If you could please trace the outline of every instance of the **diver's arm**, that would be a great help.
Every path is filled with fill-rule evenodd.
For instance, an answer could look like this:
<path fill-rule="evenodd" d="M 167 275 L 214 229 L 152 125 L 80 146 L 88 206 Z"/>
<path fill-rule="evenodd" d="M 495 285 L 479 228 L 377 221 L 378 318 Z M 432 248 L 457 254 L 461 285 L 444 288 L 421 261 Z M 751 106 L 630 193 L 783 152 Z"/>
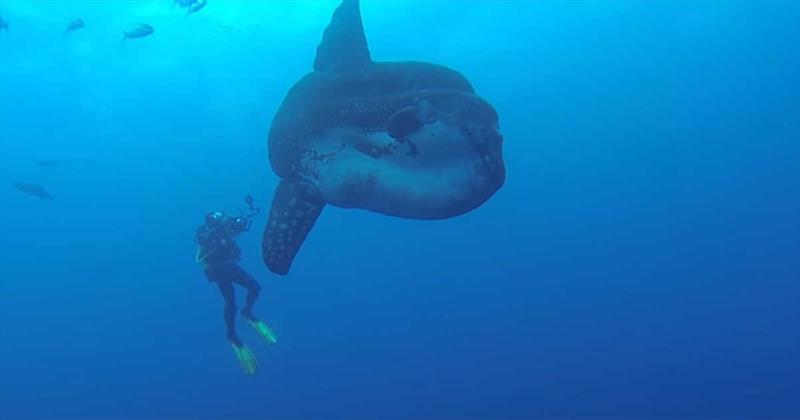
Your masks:
<path fill-rule="evenodd" d="M 228 240 L 226 235 L 222 234 L 218 229 L 210 229 L 206 226 L 202 226 L 198 231 L 197 236 L 197 242 L 199 245 L 207 247 L 225 245 Z"/>
<path fill-rule="evenodd" d="M 204 225 L 199 228 L 198 229 L 196 235 L 196 242 L 200 245 L 206 245 L 209 241 L 209 232 L 208 227 Z"/>

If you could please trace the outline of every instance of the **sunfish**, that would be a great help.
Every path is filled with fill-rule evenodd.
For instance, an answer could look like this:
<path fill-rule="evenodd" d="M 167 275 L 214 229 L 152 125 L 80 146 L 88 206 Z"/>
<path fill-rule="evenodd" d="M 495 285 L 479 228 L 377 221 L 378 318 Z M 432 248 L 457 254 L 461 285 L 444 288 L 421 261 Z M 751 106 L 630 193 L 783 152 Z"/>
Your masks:
<path fill-rule="evenodd" d="M 477 95 L 468 80 L 455 70 L 439 65 L 421 62 L 373 62 L 368 48 L 357 0 L 343 0 L 335 11 L 318 47 L 313 70 L 291 88 L 274 118 L 269 132 L 268 151 L 272 169 L 281 179 L 275 192 L 262 241 L 262 258 L 273 273 L 287 274 L 295 256 L 325 205 L 363 209 L 392 216 L 415 219 L 446 219 L 471 211 L 487 201 L 504 183 L 505 173 L 497 113 L 489 103 Z"/>

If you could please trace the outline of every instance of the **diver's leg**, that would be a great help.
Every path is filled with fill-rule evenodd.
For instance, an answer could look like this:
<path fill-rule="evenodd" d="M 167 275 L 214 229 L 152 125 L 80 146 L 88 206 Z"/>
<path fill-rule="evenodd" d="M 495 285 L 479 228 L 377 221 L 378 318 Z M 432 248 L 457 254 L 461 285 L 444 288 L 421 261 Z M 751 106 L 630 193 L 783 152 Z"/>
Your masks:
<path fill-rule="evenodd" d="M 234 289 L 231 281 L 227 280 L 218 280 L 216 282 L 223 297 L 225 303 L 224 308 L 224 319 L 227 332 L 227 338 L 235 345 L 239 347 L 243 345 L 236 332 L 235 327 L 235 322 L 236 310 Z"/>
<path fill-rule="evenodd" d="M 237 265 L 237 275 L 233 277 L 233 281 L 247 289 L 247 293 L 244 307 L 242 309 L 242 316 L 251 321 L 259 321 L 252 313 L 252 308 L 259 295 L 261 288 L 256 280 Z"/>
<path fill-rule="evenodd" d="M 252 312 L 252 308 L 259 295 L 261 288 L 259 284 L 253 278 L 248 276 L 249 280 L 250 280 L 246 286 L 247 290 L 246 300 L 245 305 L 242 310 L 245 315 L 251 320 L 256 320 L 256 319 Z"/>
<path fill-rule="evenodd" d="M 247 289 L 246 303 L 242 310 L 242 315 L 260 336 L 264 338 L 268 344 L 277 344 L 277 339 L 274 332 L 262 321 L 257 318 L 252 312 L 252 308 L 259 294 L 261 287 L 255 279 L 239 267 L 237 265 L 237 275 L 232 277 L 233 281 Z"/>

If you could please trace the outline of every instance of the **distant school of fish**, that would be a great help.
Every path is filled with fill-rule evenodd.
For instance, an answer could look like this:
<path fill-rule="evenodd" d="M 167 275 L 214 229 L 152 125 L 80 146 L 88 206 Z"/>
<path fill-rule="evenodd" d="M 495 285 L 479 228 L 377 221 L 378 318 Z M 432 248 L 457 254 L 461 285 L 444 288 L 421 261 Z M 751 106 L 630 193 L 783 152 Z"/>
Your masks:
<path fill-rule="evenodd" d="M 11 184 L 21 193 L 34 197 L 47 200 L 54 200 L 53 196 L 47 191 L 46 187 L 35 183 L 17 182 Z M 155 32 L 151 25 L 144 23 L 138 23 L 123 31 L 123 41 L 131 39 L 147 37 Z M 174 5 L 178 7 L 186 10 L 188 15 L 198 12 L 207 5 L 207 0 L 174 0 Z M 75 18 L 68 23 L 64 31 L 66 35 L 80 30 L 86 26 L 85 22 L 80 18 Z M 58 166 L 56 162 L 51 160 L 36 161 L 36 165 L 43 168 L 53 168 Z M 0 15 L 0 32 L 9 32 L 10 23 Z"/>
<path fill-rule="evenodd" d="M 141 38 L 146 37 L 154 33 L 153 27 L 146 23 L 136 23 L 123 32 L 123 41 L 130 39 Z M 187 11 L 187 16 L 196 13 L 203 9 L 207 4 L 207 0 L 174 0 L 174 5 Z M 85 27 L 85 23 L 81 18 L 76 18 L 69 22 L 65 29 L 64 33 L 67 34 L 77 31 Z M 10 23 L 0 15 L 0 32 L 9 32 Z"/>

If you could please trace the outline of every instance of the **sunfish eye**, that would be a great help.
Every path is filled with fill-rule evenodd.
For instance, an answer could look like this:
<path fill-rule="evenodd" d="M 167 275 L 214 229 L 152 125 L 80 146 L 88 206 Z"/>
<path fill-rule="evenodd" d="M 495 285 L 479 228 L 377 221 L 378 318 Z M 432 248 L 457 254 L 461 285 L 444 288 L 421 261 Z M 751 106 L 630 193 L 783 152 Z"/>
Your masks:
<path fill-rule="evenodd" d="M 415 106 L 410 106 L 401 109 L 389 117 L 386 124 L 386 128 L 389 135 L 395 139 L 399 139 L 403 138 L 417 130 L 423 126 L 423 122 L 419 119 L 419 109 Z"/>

